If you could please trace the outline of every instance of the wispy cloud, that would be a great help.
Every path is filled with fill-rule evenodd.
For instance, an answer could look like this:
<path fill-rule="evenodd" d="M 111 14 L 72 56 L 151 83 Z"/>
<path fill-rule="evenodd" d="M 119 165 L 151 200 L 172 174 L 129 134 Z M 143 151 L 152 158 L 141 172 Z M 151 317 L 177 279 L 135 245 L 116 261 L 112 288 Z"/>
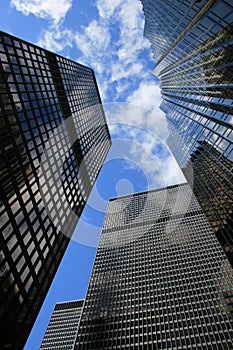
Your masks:
<path fill-rule="evenodd" d="M 11 6 L 16 8 L 17 11 L 21 12 L 25 15 L 32 14 L 40 18 L 45 19 L 51 21 L 55 24 L 57 24 L 62 21 L 65 17 L 68 11 L 72 5 L 72 0 L 16 0 L 11 0 Z"/>
<path fill-rule="evenodd" d="M 149 139 L 148 135 L 154 140 L 155 138 L 164 142 L 168 136 L 168 132 L 167 125 L 164 115 L 153 102 L 153 98 L 148 105 L 142 106 L 141 101 L 140 94 L 138 100 L 132 99 L 134 103 L 116 103 L 104 104 L 105 113 L 112 132 L 116 131 L 121 134 L 128 134 L 135 137 L 135 139 L 140 139 L 141 136 L 137 133 L 135 134 L 129 134 L 134 133 L 136 129 L 130 131 L 129 129 L 130 127 L 139 128 L 141 135 L 144 135 L 143 140 L 145 143 L 145 135 L 147 135 L 147 140 Z M 129 101 L 131 100 L 131 96 L 128 97 Z M 136 89 L 136 96 L 138 91 L 140 91 Z M 157 98 L 155 94 L 154 99 Z"/>
<path fill-rule="evenodd" d="M 103 101 L 125 101 L 132 91 L 138 89 L 140 81 L 156 80 L 152 76 L 147 67 L 148 63 L 152 58 L 149 42 L 143 37 L 144 19 L 141 7 L 141 3 L 137 0 L 115 0 L 113 3 L 108 0 L 96 0 L 96 19 L 93 19 L 76 31 L 69 27 L 69 23 L 65 21 L 60 25 L 56 26 L 52 25 L 41 33 L 38 42 L 39 45 L 56 52 L 61 52 L 69 48 L 75 49 L 78 52 L 77 57 L 77 61 L 93 68 L 95 72 Z M 40 12 L 40 7 L 33 12 L 35 13 Z M 147 85 L 145 83 L 145 90 Z"/>
<path fill-rule="evenodd" d="M 161 101 L 160 90 L 157 79 L 152 75 L 151 70 L 154 64 L 149 41 L 143 37 L 144 23 L 144 18 L 140 1 L 136 0 L 96 0 L 95 5 L 96 16 L 88 21 L 77 30 L 70 26 L 65 17 L 72 4 L 72 0 L 60 0 L 63 10 L 56 4 L 60 1 L 49 1 L 43 0 L 39 1 L 13 0 L 11 2 L 17 9 L 25 14 L 32 13 L 37 16 L 52 21 L 49 28 L 40 33 L 38 44 L 50 50 L 64 54 L 69 49 L 74 50 L 78 62 L 82 63 L 94 69 L 112 136 L 124 140 L 131 140 L 127 147 L 127 154 L 122 149 L 122 157 L 130 157 L 133 162 L 140 165 L 147 173 L 151 183 L 155 186 L 178 182 L 181 177 L 176 163 L 170 154 L 166 142 L 168 134 L 167 124 L 163 113 L 159 108 Z M 119 154 L 119 143 L 116 150 Z M 111 104 L 105 104 L 108 102 L 116 102 Z"/>
<path fill-rule="evenodd" d="M 139 104 L 142 106 L 159 111 L 160 115 L 163 115 L 162 111 L 159 109 L 159 105 L 160 105 L 162 101 L 160 91 L 158 84 L 156 84 L 154 80 L 150 79 L 146 79 L 148 80 L 142 80 L 140 83 L 139 87 L 130 94 L 127 99 L 127 102 L 134 104 Z"/>
<path fill-rule="evenodd" d="M 146 177 L 150 188 L 165 186 L 180 182 L 184 182 L 183 176 L 175 160 L 172 156 L 166 142 L 168 135 L 168 131 L 166 121 L 162 113 L 158 113 L 151 102 L 149 109 L 135 104 L 123 103 L 114 103 L 104 105 L 104 107 L 113 141 L 113 146 L 109 155 L 110 159 L 121 158 L 128 160 L 138 168 L 142 170 Z"/>
<path fill-rule="evenodd" d="M 53 27 L 48 30 L 46 30 L 42 31 L 39 37 L 37 44 L 42 47 L 46 48 L 51 51 L 56 52 L 61 52 L 65 48 L 74 46 L 73 45 L 74 39 L 72 31 L 68 29 L 64 29 L 64 27 L 62 31 L 59 26 L 57 27 L 51 26 Z"/>
<path fill-rule="evenodd" d="M 115 135 L 113 132 L 113 145 L 108 156 L 108 159 L 116 159 L 121 158 L 128 162 L 122 163 L 122 167 L 127 170 L 134 168 L 137 171 L 141 171 L 147 179 L 148 189 L 153 189 L 153 188 L 166 186 L 180 182 L 184 182 L 184 178 L 175 160 L 171 155 L 165 141 L 164 143 L 160 140 L 144 131 L 139 129 L 138 130 L 132 126 L 131 130 L 127 130 L 127 135 L 116 129 L 115 130 Z"/>
<path fill-rule="evenodd" d="M 116 9 L 118 9 L 124 2 L 124 0 L 107 1 L 105 0 L 97 0 L 96 3 L 97 8 L 99 12 L 100 17 L 103 18 L 110 18 L 115 13 Z"/>
<path fill-rule="evenodd" d="M 109 57 L 111 57 L 111 52 L 109 51 L 110 37 L 110 32 L 109 27 L 105 25 L 102 21 L 98 21 L 94 20 L 89 23 L 88 26 L 82 28 L 82 32 L 78 32 L 74 34 L 74 38 L 77 48 L 81 53 L 79 60 L 80 60 L 93 67 L 98 74 L 108 74 L 108 65 L 106 66 Z"/>

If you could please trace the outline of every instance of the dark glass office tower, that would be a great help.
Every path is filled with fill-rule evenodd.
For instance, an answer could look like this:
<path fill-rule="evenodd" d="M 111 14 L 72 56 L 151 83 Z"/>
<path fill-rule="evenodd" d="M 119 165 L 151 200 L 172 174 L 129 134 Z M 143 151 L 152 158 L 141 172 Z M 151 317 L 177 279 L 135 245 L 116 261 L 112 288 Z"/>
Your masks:
<path fill-rule="evenodd" d="M 138 193 L 113 199 L 109 203 L 105 220 L 81 317 L 76 345 L 76 349 L 165 349 L 202 349 L 231 350 L 233 343 L 233 315 L 232 310 L 233 286 L 232 281 L 233 271 L 189 185 L 181 184 L 147 192 Z"/>
<path fill-rule="evenodd" d="M 198 199 L 233 266 L 233 184 L 233 177 L 232 173 L 233 165 L 233 65 L 233 4 L 231 0 L 199 1 L 183 1 L 173 0 L 157 1 L 141 0 L 145 16 L 145 27 L 144 34 L 150 40 L 156 64 L 154 72 L 160 79 L 160 83 L 163 101 L 160 107 L 165 112 L 170 130 L 168 141 L 169 146 L 180 166 L 184 171 L 193 187 L 194 192 Z"/>
<path fill-rule="evenodd" d="M 1 221 L 0 256 L 0 349 L 21 349 L 30 331 L 67 246 L 71 235 L 110 147 L 111 142 L 93 70 L 0 31 L 0 99 L 1 107 L 0 124 L 1 128 L 0 157 L 0 203 Z"/>
<path fill-rule="evenodd" d="M 203 141 L 199 145 L 195 152 L 191 154 L 190 162 L 186 166 L 183 171 L 188 181 L 193 184 L 193 190 L 195 195 L 202 207 L 219 241 L 231 263 L 233 266 L 233 250 L 228 237 L 232 237 L 232 223 L 233 217 L 232 202 L 233 204 L 232 196 L 233 192 L 232 188 L 233 178 L 229 178 L 228 174 L 232 171 L 232 162 L 220 154 L 220 152 L 213 148 L 207 142 Z M 218 159 L 221 159 L 221 167 L 218 160 Z"/>
<path fill-rule="evenodd" d="M 55 307 L 48 326 L 39 350 L 73 350 L 74 348 L 80 318 L 83 306 L 84 300 L 76 300 L 74 301 L 65 302 L 61 303 L 57 303 Z"/>

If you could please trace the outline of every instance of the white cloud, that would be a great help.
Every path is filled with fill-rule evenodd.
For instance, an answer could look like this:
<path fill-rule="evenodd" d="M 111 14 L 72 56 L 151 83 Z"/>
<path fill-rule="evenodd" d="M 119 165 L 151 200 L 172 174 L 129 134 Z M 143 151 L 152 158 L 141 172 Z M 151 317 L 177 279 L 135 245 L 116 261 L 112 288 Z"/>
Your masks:
<path fill-rule="evenodd" d="M 103 18 L 107 18 L 111 17 L 119 6 L 124 3 L 124 0 L 116 0 L 112 1 L 102 0 L 97 0 L 96 5 L 99 12 L 100 17 Z"/>
<path fill-rule="evenodd" d="M 88 26 L 83 27 L 83 32 L 76 33 L 74 38 L 76 43 L 77 47 L 82 53 L 81 59 L 84 60 L 94 68 L 98 73 L 102 74 L 106 69 L 105 53 L 108 49 L 110 41 L 110 35 L 109 28 L 102 23 L 95 20 L 90 22 Z"/>
<path fill-rule="evenodd" d="M 32 14 L 40 18 L 50 20 L 55 24 L 58 24 L 66 15 L 69 9 L 71 8 L 72 4 L 72 0 L 11 0 L 10 6 L 15 7 L 17 11 L 21 12 L 25 15 L 28 16 L 26 15 Z"/>
<path fill-rule="evenodd" d="M 186 182 L 186 180 L 177 162 L 173 156 L 171 152 L 170 155 L 170 156 L 165 159 L 161 162 L 161 170 L 166 180 L 166 185 L 170 185 L 180 183 Z"/>
<path fill-rule="evenodd" d="M 147 65 L 152 56 L 149 41 L 143 37 L 144 19 L 141 8 L 141 3 L 137 0 L 96 0 L 99 18 L 91 21 L 77 32 L 60 26 L 58 18 L 56 21 L 47 11 L 46 16 L 50 16 L 58 25 L 53 25 L 41 34 L 38 44 L 52 51 L 60 52 L 67 48 L 77 48 L 80 53 L 77 61 L 93 68 L 95 72 L 101 96 L 103 101 L 126 101 L 126 103 L 116 103 L 104 104 L 104 109 L 112 135 L 121 138 L 122 148 L 121 153 L 122 157 L 129 158 L 142 169 L 148 178 L 151 187 L 164 186 L 177 182 L 181 179 L 176 162 L 169 153 L 166 144 L 166 139 L 168 135 L 167 125 L 163 112 L 158 108 L 161 102 L 160 89 Z M 127 147 L 122 140 L 131 140 Z M 115 151 L 119 154 L 119 144 Z"/>
<path fill-rule="evenodd" d="M 139 88 L 128 98 L 135 104 L 125 103 L 115 103 L 105 104 L 104 108 L 110 130 L 114 143 L 116 143 L 115 138 L 119 140 L 114 152 L 114 158 L 119 156 L 123 159 L 128 159 L 135 164 L 143 171 L 147 178 L 150 189 L 151 188 L 179 183 L 185 181 L 181 171 L 170 151 L 167 145 L 167 141 L 168 132 L 166 120 L 163 114 L 158 107 L 159 102 L 155 104 L 153 100 L 157 99 L 160 103 L 160 98 L 159 87 L 152 82 L 147 86 L 147 82 L 142 82 Z M 145 102 L 146 107 L 141 106 L 141 94 L 147 93 L 147 89 L 152 93 L 144 99 L 148 98 Z"/>
<path fill-rule="evenodd" d="M 100 88 L 104 93 L 105 97 L 115 94 L 114 99 L 124 99 L 123 95 L 126 93 L 130 86 L 126 82 L 131 82 L 131 89 L 133 89 L 135 84 L 145 72 L 145 68 L 147 64 L 143 59 L 139 57 L 143 50 L 148 49 L 148 59 L 150 59 L 149 42 L 143 37 L 144 19 L 142 14 L 141 5 L 138 0 L 118 0 L 111 2 L 108 0 L 97 0 L 96 4 L 99 14 L 99 19 L 92 21 L 82 28 L 82 32 L 75 33 L 75 40 L 77 47 L 82 53 L 78 60 L 91 67 L 95 70 Z M 108 88 L 105 82 L 102 88 L 102 82 L 108 80 Z M 116 27 L 118 32 L 116 35 Z"/>
<path fill-rule="evenodd" d="M 130 89 L 131 84 L 130 83 L 127 79 L 126 81 L 123 82 L 122 80 L 121 82 L 117 84 L 116 88 L 117 94 L 117 96 L 119 96 L 125 91 L 129 89 Z"/>
<path fill-rule="evenodd" d="M 137 79 L 143 72 L 144 67 L 143 67 L 142 63 L 135 61 L 137 62 L 133 62 L 129 65 L 126 65 L 122 64 L 122 61 L 119 61 L 119 62 L 112 65 L 111 70 L 111 82 L 118 81 L 122 80 L 120 79 L 125 79 L 131 77 L 129 76 L 135 77 L 136 74 Z"/>
<path fill-rule="evenodd" d="M 133 92 L 127 99 L 127 102 L 134 104 L 139 104 L 142 106 L 149 108 L 157 109 L 161 114 L 162 116 L 162 113 L 159 108 L 159 106 L 162 101 L 159 87 L 152 79 L 150 80 L 145 80 L 141 81 L 141 82 L 138 89 Z"/>
<path fill-rule="evenodd" d="M 119 8 L 118 15 L 121 22 L 121 32 L 123 36 L 132 37 L 132 34 L 136 34 L 138 36 L 142 36 L 143 32 L 140 32 L 143 30 L 144 26 L 144 19 L 142 13 L 142 7 L 140 2 L 139 1 L 135 1 L 133 2 L 129 0 L 123 2 L 121 7 Z"/>
<path fill-rule="evenodd" d="M 97 53 L 97 51 L 104 52 L 101 50 L 106 50 L 109 44 L 110 40 L 110 36 L 109 29 L 102 23 L 95 20 L 91 22 L 90 22 L 88 26 L 84 28 L 84 34 L 82 38 L 82 40 L 85 38 L 89 45 L 88 49 L 91 49 L 92 54 L 93 52 Z M 76 37 L 77 43 L 78 44 L 79 44 L 79 37 L 78 33 Z M 88 52 L 84 51 L 84 54 L 86 55 L 91 52 L 90 51 Z M 80 39 L 80 43 L 82 43 L 83 44 L 81 40 Z"/>
<path fill-rule="evenodd" d="M 129 92 L 136 89 L 140 80 L 151 80 L 150 74 L 147 70 L 147 62 L 145 57 L 140 56 L 143 51 L 147 49 L 148 61 L 151 59 L 150 44 L 143 36 L 144 20 L 141 7 L 141 3 L 137 0 L 118 0 L 111 2 L 108 0 L 97 0 L 96 4 L 99 15 L 98 20 L 93 20 L 81 28 L 78 32 L 59 26 L 52 25 L 48 30 L 42 32 L 39 39 L 38 44 L 52 51 L 59 52 L 76 46 L 81 54 L 77 57 L 77 61 L 93 68 L 95 72 L 101 94 L 103 100 L 125 101 Z M 147 102 L 152 90 L 151 85 L 149 83 L 144 84 L 143 93 L 142 104 L 148 103 Z"/>
<path fill-rule="evenodd" d="M 109 124 L 113 139 L 113 145 L 107 159 L 114 159 L 121 158 L 129 162 L 124 167 L 128 169 L 129 165 L 141 170 L 147 178 L 148 188 L 162 187 L 177 183 L 184 182 L 184 178 L 179 168 L 166 143 L 166 139 L 161 139 L 157 134 L 153 134 L 151 131 L 141 127 L 142 128 L 137 127 L 132 124 L 130 125 L 127 122 L 119 124 Z"/>
<path fill-rule="evenodd" d="M 44 30 L 41 34 L 37 44 L 46 48 L 52 51 L 60 52 L 61 51 L 68 47 L 72 47 L 75 45 L 80 50 L 82 54 L 78 61 L 86 65 L 91 65 L 95 70 L 101 74 L 104 72 L 105 66 L 105 62 L 102 58 L 104 50 L 106 50 L 109 44 L 110 40 L 110 33 L 108 32 L 108 28 L 95 20 L 90 22 L 88 26 L 83 27 L 83 32 L 75 32 L 69 29 L 65 29 L 60 26 L 56 27 L 50 26 L 48 30 Z"/>
<path fill-rule="evenodd" d="M 127 101 L 130 104 L 140 106 L 142 107 L 142 111 L 146 111 L 146 113 L 142 113 L 142 115 L 134 114 L 131 112 L 129 115 L 131 121 L 137 125 L 140 123 L 145 129 L 150 131 L 153 135 L 157 135 L 161 140 L 166 140 L 168 133 L 167 124 L 164 113 L 160 110 L 159 106 L 162 100 L 161 99 L 160 90 L 159 86 L 155 84 L 154 80 L 146 80 L 141 82 L 137 90 L 133 91 L 131 95 L 128 96 Z"/>
<path fill-rule="evenodd" d="M 104 79 L 102 79 L 100 83 L 97 79 L 97 83 L 99 90 L 102 102 L 103 101 L 108 99 L 108 94 L 109 84 L 108 80 Z"/>
<path fill-rule="evenodd" d="M 65 29 L 61 30 L 60 28 L 56 28 L 52 26 L 47 30 L 43 31 L 40 35 L 39 39 L 37 43 L 40 46 L 54 52 L 60 52 L 66 48 L 67 47 L 72 47 L 73 43 L 74 40 L 72 31 L 68 29 Z"/>
<path fill-rule="evenodd" d="M 167 124 L 163 114 L 156 110 L 157 109 L 146 108 L 139 105 L 127 103 L 111 103 L 109 104 L 105 104 L 104 108 L 108 124 L 112 135 L 119 135 L 123 137 L 129 137 L 143 143 L 152 150 L 155 146 L 155 145 L 161 143 L 159 142 L 165 143 L 168 135 Z"/>
<path fill-rule="evenodd" d="M 143 49 L 148 49 L 150 46 L 149 42 L 143 36 L 144 22 L 144 18 L 142 14 L 141 3 L 138 1 L 133 2 L 129 0 L 124 2 L 117 13 L 120 24 L 121 29 L 120 34 L 118 45 L 119 45 L 118 55 L 119 59 L 124 60 L 128 63 L 133 61 L 138 58 L 138 56 Z"/>

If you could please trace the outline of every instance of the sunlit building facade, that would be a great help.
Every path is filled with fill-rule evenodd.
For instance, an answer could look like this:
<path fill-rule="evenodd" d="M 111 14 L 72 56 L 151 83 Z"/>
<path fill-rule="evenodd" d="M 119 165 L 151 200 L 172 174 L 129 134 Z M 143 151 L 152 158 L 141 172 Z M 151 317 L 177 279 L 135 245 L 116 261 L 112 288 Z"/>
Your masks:
<path fill-rule="evenodd" d="M 0 31 L 0 98 L 1 109 L 0 124 L 1 128 L 0 159 L 0 188 L 1 198 L 0 203 L 1 221 L 0 256 L 0 349 L 22 349 L 58 267 L 88 197 L 110 147 L 111 142 L 93 70 Z"/>
<path fill-rule="evenodd" d="M 233 298 L 232 269 L 189 185 L 186 183 L 147 192 L 143 192 L 116 198 L 110 200 L 107 211 L 80 321 L 75 349 L 165 349 L 202 349 L 231 350 L 233 343 L 233 314 L 232 302 Z"/>
<path fill-rule="evenodd" d="M 154 73 L 159 77 L 163 101 L 160 107 L 165 112 L 170 131 L 168 142 L 170 149 L 189 180 L 200 203 L 232 264 L 233 244 L 233 177 L 232 173 L 233 163 L 233 64 L 232 60 L 233 42 L 233 4 L 231 0 L 199 1 L 168 1 L 170 0 L 160 1 L 141 0 L 145 16 L 145 25 L 144 34 L 150 40 L 155 62 Z"/>
<path fill-rule="evenodd" d="M 40 350 L 73 350 L 74 348 L 80 318 L 83 306 L 84 300 L 76 300 L 67 302 L 57 303 L 55 307 L 51 317 L 45 334 L 40 347 Z"/>

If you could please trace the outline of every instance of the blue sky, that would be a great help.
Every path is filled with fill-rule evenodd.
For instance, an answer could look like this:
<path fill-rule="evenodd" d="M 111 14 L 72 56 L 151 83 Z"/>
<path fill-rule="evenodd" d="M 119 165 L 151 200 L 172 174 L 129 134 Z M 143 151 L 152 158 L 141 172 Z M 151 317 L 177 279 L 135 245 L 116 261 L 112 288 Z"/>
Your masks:
<path fill-rule="evenodd" d="M 161 101 L 158 80 L 152 73 L 154 65 L 149 43 L 143 36 L 144 18 L 139 0 L 72 0 L 3 0 L 0 4 L 0 25 L 2 30 L 88 66 L 94 69 L 111 134 L 113 141 L 113 145 L 94 188 L 68 248 L 24 350 L 35 350 L 39 348 L 46 327 L 56 302 L 84 298 L 106 208 L 108 199 L 115 196 L 173 184 L 183 181 L 175 161 L 171 156 L 166 146 L 167 128 L 163 113 L 158 109 Z"/>

